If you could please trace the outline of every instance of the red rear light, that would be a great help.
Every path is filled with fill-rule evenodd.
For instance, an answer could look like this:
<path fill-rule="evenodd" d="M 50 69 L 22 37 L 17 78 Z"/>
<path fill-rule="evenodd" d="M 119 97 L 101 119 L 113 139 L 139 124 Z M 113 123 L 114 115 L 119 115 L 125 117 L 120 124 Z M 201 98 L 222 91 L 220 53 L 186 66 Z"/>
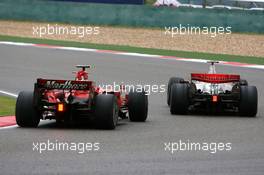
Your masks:
<path fill-rule="evenodd" d="M 218 96 L 217 95 L 213 95 L 212 98 L 213 103 L 214 102 L 218 102 Z"/>
<path fill-rule="evenodd" d="M 60 103 L 59 103 L 57 107 L 58 112 L 64 112 L 65 108 L 64 104 Z"/>

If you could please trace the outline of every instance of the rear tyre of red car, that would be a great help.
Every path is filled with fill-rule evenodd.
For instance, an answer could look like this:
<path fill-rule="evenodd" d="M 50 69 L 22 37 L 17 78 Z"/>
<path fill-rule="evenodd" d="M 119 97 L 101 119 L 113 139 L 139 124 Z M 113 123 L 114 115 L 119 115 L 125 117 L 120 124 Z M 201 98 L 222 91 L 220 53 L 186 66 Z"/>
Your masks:
<path fill-rule="evenodd" d="M 100 94 L 96 96 L 95 103 L 95 115 L 96 125 L 98 128 L 105 129 L 115 129 L 116 126 L 118 122 L 118 108 L 116 98 L 113 94 Z"/>
<path fill-rule="evenodd" d="M 148 96 L 144 93 L 146 92 L 130 92 L 128 96 L 128 105 L 129 117 L 130 121 L 137 122 L 142 122 L 146 121 L 148 113 Z"/>
<path fill-rule="evenodd" d="M 257 88 L 254 86 L 241 86 L 240 89 L 240 97 L 239 112 L 241 116 L 244 116 L 255 117 L 257 113 L 258 105 L 258 97 Z"/>
<path fill-rule="evenodd" d="M 167 88 L 167 103 L 170 107 L 170 102 L 171 88 L 172 84 L 176 83 L 180 83 L 180 82 L 185 80 L 183 78 L 175 77 L 171 77 L 169 80 Z"/>
<path fill-rule="evenodd" d="M 19 93 L 16 103 L 16 112 L 15 110 L 16 120 L 17 124 L 21 127 L 37 127 L 39 123 L 40 119 L 40 117 L 37 110 L 34 108 L 33 101 L 33 96 L 34 98 L 33 92 L 26 92 L 24 91 Z"/>
<path fill-rule="evenodd" d="M 186 114 L 188 112 L 189 102 L 188 93 L 189 95 L 189 89 L 187 84 L 185 83 L 176 83 L 171 86 L 171 93 L 170 106 L 170 110 L 171 114 Z"/>

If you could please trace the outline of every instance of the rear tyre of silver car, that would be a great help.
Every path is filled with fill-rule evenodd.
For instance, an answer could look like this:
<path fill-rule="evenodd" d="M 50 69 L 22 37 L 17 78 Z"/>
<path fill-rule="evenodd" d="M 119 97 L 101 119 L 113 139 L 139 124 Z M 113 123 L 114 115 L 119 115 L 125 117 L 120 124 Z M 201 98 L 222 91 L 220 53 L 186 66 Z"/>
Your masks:
<path fill-rule="evenodd" d="M 255 117 L 257 113 L 258 107 L 258 97 L 257 88 L 254 86 L 241 86 L 240 89 L 240 95 L 239 112 L 241 116 L 244 116 Z"/>
<path fill-rule="evenodd" d="M 171 93 L 170 106 L 170 110 L 171 114 L 186 114 L 188 112 L 189 102 L 188 93 L 189 95 L 189 88 L 187 84 L 185 83 L 176 83 L 171 86 Z"/>
<path fill-rule="evenodd" d="M 176 83 L 180 83 L 180 82 L 185 80 L 183 78 L 175 77 L 171 77 L 169 80 L 167 88 L 167 102 L 168 106 L 170 106 L 170 102 L 171 88 L 172 84 Z"/>

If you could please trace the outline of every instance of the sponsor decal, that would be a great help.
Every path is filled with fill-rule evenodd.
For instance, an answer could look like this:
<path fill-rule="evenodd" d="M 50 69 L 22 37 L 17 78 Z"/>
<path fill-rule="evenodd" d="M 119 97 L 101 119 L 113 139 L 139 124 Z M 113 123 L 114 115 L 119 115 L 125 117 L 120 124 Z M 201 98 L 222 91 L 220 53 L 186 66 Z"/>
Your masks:
<path fill-rule="evenodd" d="M 68 80 L 70 81 L 61 82 L 63 83 L 59 82 L 52 80 L 54 81 L 49 81 L 49 79 L 46 83 L 45 85 L 44 83 L 44 88 L 51 89 L 67 89 L 80 90 L 84 90 L 88 88 L 88 84 L 72 83 L 72 81 Z"/>
<path fill-rule="evenodd" d="M 193 80 L 204 81 L 221 82 L 226 82 L 239 81 L 240 77 L 239 75 L 231 75 L 215 74 L 192 74 L 191 76 Z"/>

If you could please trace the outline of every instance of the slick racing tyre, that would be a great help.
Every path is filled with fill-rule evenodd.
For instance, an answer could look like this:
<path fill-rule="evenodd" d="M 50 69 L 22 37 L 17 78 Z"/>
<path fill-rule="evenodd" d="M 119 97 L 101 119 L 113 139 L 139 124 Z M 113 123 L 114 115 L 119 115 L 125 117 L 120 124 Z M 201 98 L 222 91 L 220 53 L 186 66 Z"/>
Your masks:
<path fill-rule="evenodd" d="M 189 102 L 188 94 L 189 92 L 189 88 L 187 84 L 185 83 L 176 83 L 171 86 L 170 109 L 171 114 L 186 114 L 188 112 Z"/>
<path fill-rule="evenodd" d="M 96 96 L 95 103 L 95 115 L 96 125 L 98 128 L 107 129 L 115 129 L 116 126 L 118 122 L 118 108 L 116 98 L 113 94 L 100 94 Z"/>
<path fill-rule="evenodd" d="M 33 92 L 24 92 L 24 91 L 19 93 L 16 103 L 16 110 L 15 114 L 16 116 L 16 120 L 17 124 L 21 127 L 37 127 L 40 121 L 40 117 L 37 110 L 34 108 L 33 101 Z"/>
<path fill-rule="evenodd" d="M 171 77 L 169 80 L 167 88 L 167 103 L 170 107 L 170 100 L 171 88 L 172 84 L 176 83 L 180 83 L 180 82 L 185 80 L 182 78 L 175 77 Z"/>
<path fill-rule="evenodd" d="M 240 95 L 239 112 L 241 116 L 244 116 L 255 117 L 257 113 L 258 103 L 258 97 L 257 88 L 254 86 L 241 86 L 240 89 Z"/>
<path fill-rule="evenodd" d="M 144 91 L 142 92 L 130 92 L 128 96 L 128 105 L 129 117 L 130 121 L 139 122 L 143 122 L 147 119 L 148 111 L 148 97 L 145 93 Z"/>

